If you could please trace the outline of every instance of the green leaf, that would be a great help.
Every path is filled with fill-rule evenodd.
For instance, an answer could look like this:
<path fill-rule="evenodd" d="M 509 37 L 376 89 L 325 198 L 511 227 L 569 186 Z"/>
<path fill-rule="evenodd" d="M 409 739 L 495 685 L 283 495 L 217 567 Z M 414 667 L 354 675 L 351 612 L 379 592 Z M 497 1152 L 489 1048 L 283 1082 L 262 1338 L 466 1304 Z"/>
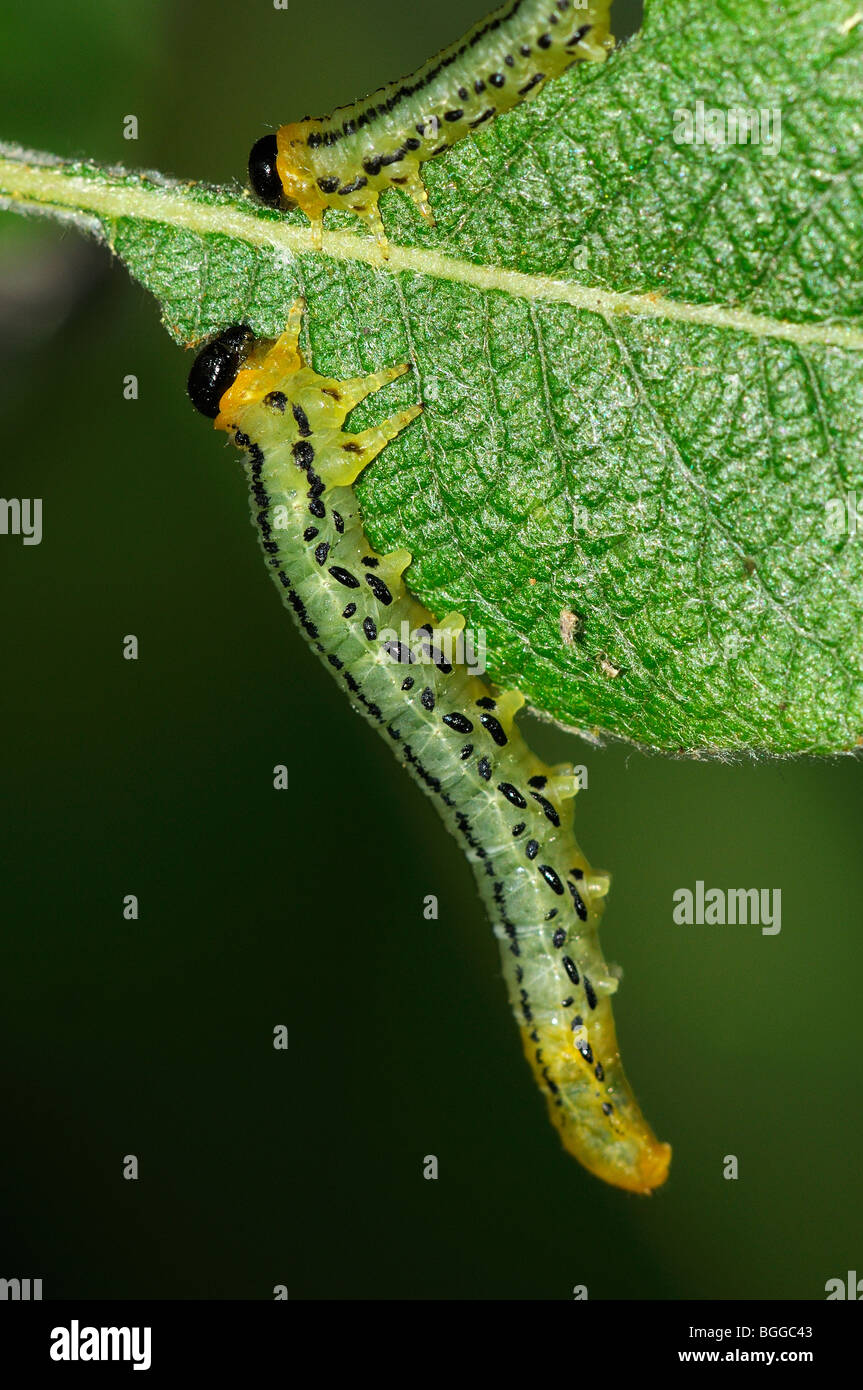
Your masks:
<path fill-rule="evenodd" d="M 523 690 L 533 708 L 568 726 L 607 732 L 666 750 L 840 751 L 855 747 L 863 734 L 863 562 L 854 524 L 855 487 L 863 488 L 863 257 L 863 18 L 847 0 L 652 1 L 642 34 L 600 67 L 574 68 L 529 103 L 424 167 L 438 226 L 427 230 L 408 202 L 391 192 L 381 205 L 393 253 L 386 264 L 348 215 L 331 217 L 322 253 L 314 253 L 305 219 L 261 209 L 244 193 L 47 161 L 7 149 L 0 158 L 0 195 L 8 207 L 48 210 L 99 232 L 136 277 L 159 298 L 168 330 L 186 345 L 238 320 L 267 335 L 279 331 L 296 292 L 306 295 L 312 358 L 318 370 L 343 377 L 406 359 L 416 370 L 393 390 L 393 406 L 423 397 L 422 424 L 388 447 L 359 488 L 367 530 L 378 549 L 411 549 L 410 586 L 437 614 L 456 608 L 486 636 L 491 678 Z M 675 138 L 700 100 L 709 108 L 780 111 L 781 139 L 756 143 L 678 143 Z"/>

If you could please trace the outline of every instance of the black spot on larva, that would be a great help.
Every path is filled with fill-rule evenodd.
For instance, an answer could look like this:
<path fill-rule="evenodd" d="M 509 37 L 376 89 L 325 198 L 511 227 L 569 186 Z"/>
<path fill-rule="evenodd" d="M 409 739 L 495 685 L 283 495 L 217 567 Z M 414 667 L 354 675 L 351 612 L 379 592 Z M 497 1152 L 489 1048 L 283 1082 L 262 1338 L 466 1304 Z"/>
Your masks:
<path fill-rule="evenodd" d="M 362 565 L 370 569 L 375 569 L 379 567 L 380 562 L 379 558 L 372 556 L 364 556 L 361 561 Z"/>
<path fill-rule="evenodd" d="M 514 66 L 514 57 L 510 54 L 506 54 L 504 60 L 505 64 L 510 67 Z M 555 17 L 553 22 L 557 22 Z"/>
<path fill-rule="evenodd" d="M 379 156 L 379 161 L 382 166 L 387 166 L 401 162 L 406 152 L 406 147 L 402 146 L 397 149 L 385 155 Z"/>
<path fill-rule="evenodd" d="M 594 1058 L 591 1046 L 587 1040 L 583 1039 L 576 1043 L 577 1050 L 588 1064 L 594 1066 Z"/>
<path fill-rule="evenodd" d="M 559 1092 L 559 1088 L 549 1074 L 547 1067 L 543 1069 L 543 1075 L 550 1090 L 553 1095 L 557 1095 Z"/>
<path fill-rule="evenodd" d="M 562 963 L 570 980 L 573 984 L 578 985 L 580 979 L 578 970 L 572 958 L 568 956 L 562 957 Z M 576 1026 L 575 1020 L 572 1027 Z"/>
<path fill-rule="evenodd" d="M 583 980 L 584 987 L 588 1003 L 591 1010 L 594 1010 L 597 1006 L 597 997 L 592 983 L 585 973 Z"/>
<path fill-rule="evenodd" d="M 329 654 L 327 658 L 328 662 L 337 670 L 341 670 L 344 664 L 335 654 Z"/>
<path fill-rule="evenodd" d="M 342 611 L 342 616 L 347 619 L 353 616 L 357 610 L 357 606 L 354 602 L 350 602 Z"/>
<path fill-rule="evenodd" d="M 393 598 L 387 584 L 377 576 L 373 574 L 366 574 L 365 579 L 376 599 L 385 606 L 391 605 Z"/>
<path fill-rule="evenodd" d="M 541 807 L 547 819 L 556 827 L 560 827 L 560 819 L 557 812 L 550 802 L 537 792 L 531 792 L 533 798 Z"/>
<path fill-rule="evenodd" d="M 527 803 L 520 791 L 510 783 L 506 782 L 498 783 L 498 789 L 512 804 L 521 809 L 525 808 Z"/>
<path fill-rule="evenodd" d="M 321 542 L 315 549 L 314 553 L 316 561 L 319 566 L 323 566 L 329 553 L 330 547 L 329 542 Z"/>
<path fill-rule="evenodd" d="M 485 84 L 483 80 L 478 77 L 474 82 L 474 89 L 477 94 L 481 94 L 485 89 Z"/>
<path fill-rule="evenodd" d="M 582 1015 L 578 1014 L 574 1016 L 571 1022 L 571 1026 L 573 1030 L 583 1026 L 583 1020 Z"/>
<path fill-rule="evenodd" d="M 448 122 L 454 123 L 464 118 L 464 109 L 458 108 L 445 112 L 444 119 Z"/>
<path fill-rule="evenodd" d="M 574 1001 L 573 996 L 568 996 L 561 1001 L 561 1007 L 566 1008 L 571 1007 Z"/>
<path fill-rule="evenodd" d="M 488 758 L 484 757 L 478 760 L 477 767 L 480 776 L 485 780 L 490 780 L 492 771 L 490 762 Z"/>
<path fill-rule="evenodd" d="M 540 790 L 544 788 L 547 782 L 547 777 L 543 775 L 535 775 L 528 779 L 528 784 L 533 788 Z"/>
<path fill-rule="evenodd" d="M 341 515 L 338 511 L 334 510 L 332 513 L 333 524 L 338 534 L 344 534 L 344 521 Z"/>
<path fill-rule="evenodd" d="M 530 46 L 526 44 L 522 44 L 520 48 L 520 52 L 522 56 L 526 57 L 530 56 L 531 51 L 532 51 Z"/>
<path fill-rule="evenodd" d="M 466 734 L 473 732 L 474 727 L 472 722 L 465 716 L 458 712 L 452 712 L 443 716 L 443 722 L 451 728 L 459 733 Z"/>
<path fill-rule="evenodd" d="M 574 884 L 568 880 L 567 885 L 572 896 L 576 913 L 581 921 L 586 922 L 588 918 L 587 908 L 580 894 Z"/>
<path fill-rule="evenodd" d="M 524 822 L 518 822 L 512 829 L 512 833 L 513 837 L 517 837 L 523 833 L 526 827 Z"/>
<path fill-rule="evenodd" d="M 433 690 L 428 686 L 423 689 L 420 698 L 421 703 L 426 710 L 431 711 L 435 708 L 435 695 Z"/>
<path fill-rule="evenodd" d="M 467 100 L 469 96 L 469 91 L 463 86 L 458 89 L 458 94 L 461 100 Z"/>
<path fill-rule="evenodd" d="M 496 72 L 489 76 L 488 80 L 493 87 L 502 88 L 506 81 L 504 74 Z"/>
<path fill-rule="evenodd" d="M 306 441 L 297 441 L 292 448 L 292 453 L 297 464 L 301 469 L 308 470 L 311 466 L 314 460 L 314 450 L 311 444 Z"/>
<path fill-rule="evenodd" d="M 401 689 L 404 691 L 410 691 L 413 687 L 415 682 L 412 677 L 409 676 L 403 681 Z"/>
<path fill-rule="evenodd" d="M 348 195 L 367 185 L 368 179 L 360 175 L 355 178 L 352 182 L 338 189 L 339 196 L 344 196 Z"/>
<path fill-rule="evenodd" d="M 292 412 L 299 432 L 301 436 L 306 437 L 310 436 L 312 431 L 306 413 L 301 405 L 295 402 L 292 406 Z"/>
<path fill-rule="evenodd" d="M 565 41 L 565 46 L 570 47 L 580 42 L 590 30 L 591 25 L 582 25 L 569 39 Z"/>
<path fill-rule="evenodd" d="M 308 508 L 310 514 L 319 519 L 323 519 L 326 515 L 326 510 L 324 505 L 320 498 L 316 497 L 310 501 Z"/>
<path fill-rule="evenodd" d="M 552 938 L 554 947 L 558 949 L 564 945 L 566 938 L 566 933 L 564 929 L 559 927 L 555 931 Z"/>
<path fill-rule="evenodd" d="M 550 921 L 554 919 L 558 914 L 558 909 L 553 907 L 546 915 L 545 920 Z"/>
<path fill-rule="evenodd" d="M 547 865 L 538 865 L 539 872 L 555 893 L 562 896 L 564 893 L 564 888 L 560 879 L 552 867 Z"/>
<path fill-rule="evenodd" d="M 309 542 L 315 538 L 319 533 L 318 527 L 313 526 L 308 526 L 303 533 L 303 537 L 304 541 Z"/>
<path fill-rule="evenodd" d="M 573 867 L 570 871 L 575 879 L 579 881 L 584 878 L 584 874 L 583 870 L 577 867 Z"/>
<path fill-rule="evenodd" d="M 251 442 L 248 435 L 238 429 L 235 433 L 235 442 L 239 448 L 248 448 Z"/>
<path fill-rule="evenodd" d="M 287 404 L 287 396 L 281 391 L 275 390 L 268 393 L 263 399 L 263 404 L 283 414 Z"/>
<path fill-rule="evenodd" d="M 530 839 L 527 843 L 525 849 L 526 855 L 531 860 L 535 858 L 539 850 L 539 842 L 534 839 Z"/>
<path fill-rule="evenodd" d="M 442 653 L 432 646 L 428 646 L 427 651 L 439 671 L 444 674 L 450 674 L 453 669 L 452 665 L 444 659 Z"/>
<path fill-rule="evenodd" d="M 360 588 L 359 580 L 352 574 L 340 566 L 334 566 L 329 567 L 329 573 L 341 584 L 345 587 L 351 589 Z"/>
<path fill-rule="evenodd" d="M 537 46 L 542 49 L 548 49 L 552 43 L 552 36 L 548 33 L 543 33 L 537 40 Z"/>
<path fill-rule="evenodd" d="M 476 705 L 481 708 L 491 710 L 496 708 L 496 702 L 491 696 L 483 696 L 476 700 Z"/>
<path fill-rule="evenodd" d="M 324 193 L 333 193 L 337 191 L 339 185 L 339 181 L 337 177 L 329 176 L 325 176 L 317 179 L 317 185 Z"/>
<path fill-rule="evenodd" d="M 601 1107 L 603 1112 L 606 1116 L 610 1116 L 613 1112 L 614 1106 L 609 1102 L 604 1102 Z"/>
<path fill-rule="evenodd" d="M 473 754 L 473 745 L 469 743 L 464 745 L 460 751 L 460 760 L 465 761 Z"/>
<path fill-rule="evenodd" d="M 410 137 L 405 140 L 405 146 L 408 151 L 415 151 L 421 147 L 421 141 L 413 137 Z"/>
<path fill-rule="evenodd" d="M 540 73 L 536 73 L 522 86 L 518 89 L 520 95 L 525 95 L 529 92 L 536 86 L 544 80 L 544 74 Z"/>
<path fill-rule="evenodd" d="M 389 641 L 382 644 L 382 648 L 397 664 L 411 664 L 414 660 L 414 656 L 408 647 L 396 641 Z"/>
<path fill-rule="evenodd" d="M 480 125 L 484 123 L 495 115 L 495 107 L 488 107 L 475 118 L 469 122 L 470 128 L 475 129 Z"/>
<path fill-rule="evenodd" d="M 366 638 L 370 641 L 376 640 L 377 636 L 377 627 L 374 621 L 371 617 L 365 617 L 362 624 Z"/>
<path fill-rule="evenodd" d="M 495 716 L 485 713 L 480 716 L 480 722 L 498 746 L 503 747 L 508 743 L 507 736 L 502 726 Z"/>
<path fill-rule="evenodd" d="M 605 1076 L 604 1069 L 601 1063 L 597 1062 L 595 1066 L 594 1073 L 598 1081 L 603 1081 Z"/>

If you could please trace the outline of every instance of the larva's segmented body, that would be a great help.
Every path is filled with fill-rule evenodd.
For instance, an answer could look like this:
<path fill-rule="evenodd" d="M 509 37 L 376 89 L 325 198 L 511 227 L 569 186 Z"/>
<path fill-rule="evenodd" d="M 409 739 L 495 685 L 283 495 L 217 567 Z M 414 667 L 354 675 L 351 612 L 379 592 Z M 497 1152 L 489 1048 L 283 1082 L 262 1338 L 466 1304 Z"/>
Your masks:
<path fill-rule="evenodd" d="M 527 748 L 513 721 L 524 699 L 514 691 L 496 695 L 458 659 L 443 652 L 440 634 L 459 632 L 464 619 L 452 613 L 440 623 L 409 594 L 402 579 L 410 553 L 376 554 L 365 536 L 352 483 L 366 465 L 420 413 L 415 405 L 361 434 L 345 433 L 342 426 L 351 407 L 408 370 L 402 365 L 347 382 L 323 378 L 303 362 L 298 345 L 303 303 L 296 303 L 284 335 L 275 344 L 255 342 L 248 330 L 231 329 L 200 355 L 190 376 L 191 399 L 246 451 L 252 514 L 272 576 L 306 637 L 367 720 L 374 725 L 438 808 L 443 821 L 466 849 L 501 946 L 505 979 L 529 1060 L 567 1149 L 597 1176 L 623 1188 L 647 1193 L 665 1180 L 671 1150 L 656 1140 L 638 1108 L 621 1067 L 609 997 L 615 986 L 599 946 L 597 929 L 609 878 L 592 870 L 573 836 L 570 802 L 577 788 L 570 770 L 548 768 Z M 427 638 L 425 653 L 392 638 L 404 623 Z"/>
<path fill-rule="evenodd" d="M 386 85 L 358 102 L 337 109 L 329 116 L 289 124 L 255 143 L 249 163 L 252 185 L 265 202 L 300 207 L 311 221 L 317 246 L 321 245 L 322 219 L 327 208 L 350 209 L 370 227 L 386 254 L 386 241 L 378 207 L 380 193 L 394 186 L 408 193 L 429 223 L 434 220 L 420 171 L 421 164 L 471 133 L 482 129 L 497 115 L 538 94 L 545 82 L 578 61 L 602 61 L 613 44 L 608 25 L 609 0 L 593 0 L 582 6 L 575 0 L 509 0 L 413 74 Z"/>

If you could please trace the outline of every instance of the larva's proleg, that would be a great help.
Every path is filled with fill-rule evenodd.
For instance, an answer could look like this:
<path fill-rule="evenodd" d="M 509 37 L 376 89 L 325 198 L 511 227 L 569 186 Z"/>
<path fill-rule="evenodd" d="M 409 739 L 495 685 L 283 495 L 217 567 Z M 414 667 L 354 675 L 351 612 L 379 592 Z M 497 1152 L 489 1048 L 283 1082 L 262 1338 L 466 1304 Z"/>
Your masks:
<path fill-rule="evenodd" d="M 316 246 L 321 246 L 323 215 L 327 208 L 350 209 L 368 226 L 386 254 L 386 240 L 378 206 L 380 194 L 392 186 L 408 193 L 427 222 L 434 219 L 420 171 L 422 163 L 471 133 L 483 129 L 492 118 L 535 96 L 547 80 L 579 61 L 602 61 L 614 44 L 609 32 L 610 0 L 592 0 L 584 6 L 569 0 L 509 0 L 410 76 L 392 82 L 351 105 L 337 108 L 331 115 L 288 124 L 255 142 L 249 157 L 251 187 L 262 200 L 274 206 L 299 206 L 311 222 Z"/>
<path fill-rule="evenodd" d="M 434 803 L 448 828 L 465 848 L 499 939 L 508 991 L 529 1060 L 566 1148 L 596 1175 L 617 1186 L 646 1194 L 666 1178 L 671 1150 L 656 1140 L 638 1107 L 622 1071 L 609 999 L 617 984 L 601 953 L 597 931 L 609 877 L 593 871 L 574 839 L 570 804 L 578 785 L 570 767 L 549 768 L 529 751 L 514 722 L 524 698 L 515 691 L 493 693 L 464 660 L 469 648 L 455 640 L 465 624 L 460 614 L 449 614 L 439 625 L 403 584 L 410 553 L 377 554 L 365 536 L 352 483 L 363 468 L 421 412 L 415 404 L 357 435 L 342 429 L 352 407 L 408 370 L 404 364 L 345 382 L 319 376 L 304 360 L 298 347 L 303 305 L 296 303 L 283 336 L 274 343 L 256 341 L 247 329 L 231 328 L 201 352 L 189 376 L 192 401 L 246 451 L 252 515 L 273 578 L 309 643 L 320 654 L 357 709 L 380 733 Z"/>

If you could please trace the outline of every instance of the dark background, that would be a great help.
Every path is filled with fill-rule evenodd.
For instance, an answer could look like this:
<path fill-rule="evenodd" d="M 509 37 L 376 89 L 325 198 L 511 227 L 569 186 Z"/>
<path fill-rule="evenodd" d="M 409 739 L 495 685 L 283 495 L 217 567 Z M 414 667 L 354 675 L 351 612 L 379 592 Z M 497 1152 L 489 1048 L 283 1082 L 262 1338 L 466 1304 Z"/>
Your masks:
<path fill-rule="evenodd" d="M 604 946 L 626 968 L 616 1010 L 626 1065 L 647 1114 L 676 1151 L 669 1186 L 647 1201 L 602 1186 L 563 1153 L 530 1077 L 504 996 L 496 948 L 462 856 L 427 805 L 300 641 L 262 566 L 236 461 L 184 399 L 187 360 L 160 329 L 156 306 L 107 255 L 54 225 L 0 216 L 0 425 L 3 496 L 44 498 L 44 542 L 37 548 L 0 536 L 4 661 L 2 767 L 6 824 L 0 945 L 1 1276 L 42 1277 L 47 1297 L 266 1298 L 283 1282 L 293 1298 L 563 1298 L 585 1283 L 592 1298 L 824 1298 L 824 1281 L 863 1266 L 860 1195 L 863 779 L 856 761 L 724 765 L 654 759 L 617 745 L 598 751 L 532 720 L 529 735 L 544 756 L 587 764 L 590 782 L 578 805 L 579 836 L 592 858 L 615 873 Z M 263 0 L 41 2 L 4 11 L 0 137 L 34 147 L 220 181 L 241 177 L 251 140 L 279 122 L 327 109 L 415 66 L 484 13 L 485 1 L 293 0 L 285 13 Z M 695 884 L 782 888 L 783 931 L 673 925 L 672 892 Z M 289 765 L 290 791 L 272 790 L 273 765 Z M 123 921 L 124 894 L 140 896 L 140 921 Z M 636 8 L 618 4 L 616 33 L 632 29 Z M 273 1052 L 272 1028 L 290 1027 L 289 1051 Z M 140 660 L 121 659 L 126 633 L 139 636 Z M 124 1154 L 140 1159 L 139 1181 L 122 1180 Z M 424 894 L 439 896 L 440 920 L 423 920 Z M 121 138 L 125 114 L 139 117 L 138 143 Z M 139 376 L 140 400 L 123 400 L 123 376 Z M 724 1155 L 739 1156 L 739 1181 L 722 1179 Z M 424 1155 L 438 1155 L 439 1181 L 422 1179 Z"/>

